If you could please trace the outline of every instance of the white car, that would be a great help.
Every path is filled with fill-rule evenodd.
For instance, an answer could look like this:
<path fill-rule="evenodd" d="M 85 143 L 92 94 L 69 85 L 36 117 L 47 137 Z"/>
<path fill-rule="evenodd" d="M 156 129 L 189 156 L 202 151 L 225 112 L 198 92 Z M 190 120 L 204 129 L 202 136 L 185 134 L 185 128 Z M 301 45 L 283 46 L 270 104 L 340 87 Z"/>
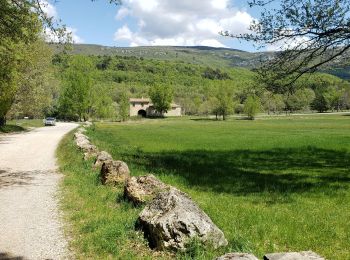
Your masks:
<path fill-rule="evenodd" d="M 45 126 L 55 126 L 56 124 L 56 119 L 52 117 L 47 117 L 44 121 Z"/>

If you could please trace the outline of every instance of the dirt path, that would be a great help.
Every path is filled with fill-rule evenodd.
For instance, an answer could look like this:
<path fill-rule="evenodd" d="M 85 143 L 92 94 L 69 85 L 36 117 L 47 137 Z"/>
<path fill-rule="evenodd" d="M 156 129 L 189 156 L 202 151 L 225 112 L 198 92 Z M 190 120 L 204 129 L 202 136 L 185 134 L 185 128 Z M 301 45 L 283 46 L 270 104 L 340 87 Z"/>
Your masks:
<path fill-rule="evenodd" d="M 77 126 L 76 124 L 68 123 L 58 123 L 53 127 L 48 127 L 38 128 L 32 131 L 26 133 L 0 136 L 0 259 L 4 259 L 12 257 L 18 257 L 14 259 L 64 259 L 71 258 L 68 256 L 67 243 L 64 237 L 57 207 L 57 190 L 59 181 L 61 176 L 56 172 L 55 155 L 55 151 L 59 142 L 63 135 Z"/>

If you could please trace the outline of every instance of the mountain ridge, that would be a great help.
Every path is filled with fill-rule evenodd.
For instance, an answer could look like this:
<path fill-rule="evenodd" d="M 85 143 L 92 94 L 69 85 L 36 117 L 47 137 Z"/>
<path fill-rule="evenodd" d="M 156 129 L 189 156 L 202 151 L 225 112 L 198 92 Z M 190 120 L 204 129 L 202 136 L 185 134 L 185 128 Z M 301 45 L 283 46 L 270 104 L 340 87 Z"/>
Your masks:
<path fill-rule="evenodd" d="M 179 60 L 177 61 L 188 63 L 217 68 L 243 67 L 244 68 L 252 69 L 256 67 L 264 60 L 272 58 L 273 52 L 269 51 L 263 52 L 250 52 L 237 49 L 219 47 L 201 46 L 148 46 L 128 47 L 106 46 L 95 44 L 73 44 L 71 50 L 67 53 L 74 54 L 108 56 L 114 55 L 159 60 Z M 330 64 L 327 69 L 323 69 L 322 71 L 339 77 L 345 80 L 350 80 L 350 66 L 346 65 L 342 66 Z M 64 47 L 58 44 L 50 44 L 52 47 L 55 53 L 62 51 Z"/>

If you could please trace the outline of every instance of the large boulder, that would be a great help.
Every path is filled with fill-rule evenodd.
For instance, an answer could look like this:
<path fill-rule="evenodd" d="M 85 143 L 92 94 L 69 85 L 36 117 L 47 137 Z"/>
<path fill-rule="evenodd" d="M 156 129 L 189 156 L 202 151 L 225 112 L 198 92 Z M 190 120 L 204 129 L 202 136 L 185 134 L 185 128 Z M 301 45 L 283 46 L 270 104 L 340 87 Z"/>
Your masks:
<path fill-rule="evenodd" d="M 226 254 L 215 259 L 218 260 L 257 260 L 259 259 L 255 256 L 251 254 L 245 253 L 230 253 Z"/>
<path fill-rule="evenodd" d="M 90 145 L 90 142 L 87 137 L 81 136 L 77 137 L 76 138 L 76 144 L 79 148 L 83 149 L 84 147 L 85 146 Z"/>
<path fill-rule="evenodd" d="M 228 245 L 223 233 L 212 221 L 191 199 L 188 195 L 172 187 L 167 190 L 159 193 L 144 209 L 139 216 L 136 226 L 143 231 L 146 238 L 148 239 L 150 247 L 160 250 L 167 249 L 177 250 L 185 249 L 188 243 L 191 239 L 196 238 L 205 244 L 211 245 L 215 248 Z"/>
<path fill-rule="evenodd" d="M 139 204 L 144 203 L 152 199 L 160 192 L 165 190 L 168 186 L 159 180 L 153 175 L 149 174 L 144 176 L 135 177 L 131 177 L 126 183 L 124 189 L 124 197 L 131 201 L 135 204 Z"/>
<path fill-rule="evenodd" d="M 95 169 L 96 168 L 100 166 L 106 161 L 113 160 L 112 156 L 109 153 L 105 151 L 101 151 L 97 153 L 96 158 L 94 165 Z"/>
<path fill-rule="evenodd" d="M 108 160 L 103 163 L 101 169 L 100 173 L 100 177 L 102 184 L 107 185 L 113 185 L 124 184 L 126 181 L 130 176 L 130 172 L 128 167 L 126 163 L 122 161 L 120 161 Z"/>
<path fill-rule="evenodd" d="M 266 254 L 263 259 L 266 260 L 324 260 L 326 259 L 322 257 L 315 253 L 311 251 L 303 251 L 301 252 L 292 252 L 278 253 Z"/>

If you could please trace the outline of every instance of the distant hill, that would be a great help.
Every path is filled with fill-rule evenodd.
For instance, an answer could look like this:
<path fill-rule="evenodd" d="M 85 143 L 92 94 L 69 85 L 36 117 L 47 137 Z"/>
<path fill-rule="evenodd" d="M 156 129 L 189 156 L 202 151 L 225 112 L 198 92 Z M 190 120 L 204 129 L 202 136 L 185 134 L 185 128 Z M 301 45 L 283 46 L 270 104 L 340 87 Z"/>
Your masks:
<path fill-rule="evenodd" d="M 178 46 L 158 46 L 136 47 L 110 47 L 98 45 L 86 44 L 74 44 L 73 48 L 70 52 L 73 54 L 96 55 L 107 55 L 130 56 L 141 57 L 147 59 L 170 60 L 178 60 L 183 62 L 216 67 L 242 67 L 251 68 L 258 64 L 261 58 L 268 56 L 268 53 L 252 53 L 234 49 L 224 48 L 218 48 L 203 46 L 194 46 L 190 47 Z M 54 44 L 53 47 L 56 51 L 60 51 L 62 47 Z"/>
<path fill-rule="evenodd" d="M 175 60 L 217 68 L 230 67 L 242 67 L 251 69 L 259 65 L 260 61 L 268 59 L 272 57 L 272 52 L 259 52 L 253 53 L 235 49 L 225 48 L 219 48 L 204 46 L 193 46 L 189 47 L 179 46 L 153 46 L 131 47 L 113 47 L 90 44 L 74 44 L 70 53 L 75 54 L 109 56 L 113 55 L 124 56 L 132 56 L 146 59 L 165 60 Z M 338 66 L 334 67 L 330 64 L 329 69 L 322 71 L 327 73 L 332 74 L 346 80 L 350 80 L 350 66 Z M 63 47 L 56 44 L 51 44 L 51 45 L 55 52 L 61 51 Z"/>

